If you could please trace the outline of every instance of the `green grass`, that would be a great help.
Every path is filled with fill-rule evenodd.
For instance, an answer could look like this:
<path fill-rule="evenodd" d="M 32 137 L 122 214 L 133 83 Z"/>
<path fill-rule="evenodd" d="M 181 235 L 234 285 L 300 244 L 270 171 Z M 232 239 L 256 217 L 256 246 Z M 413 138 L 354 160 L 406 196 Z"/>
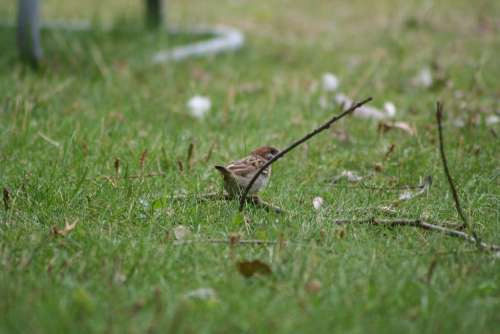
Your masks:
<path fill-rule="evenodd" d="M 497 333 L 500 320 L 500 269 L 498 256 L 475 251 L 474 246 L 442 235 L 406 228 L 389 229 L 365 226 L 334 227 L 335 218 L 394 217 L 427 217 L 440 221 L 458 221 L 438 155 L 434 111 L 435 100 L 445 101 L 445 136 L 449 162 L 467 215 L 485 242 L 500 243 L 500 158 L 499 125 L 485 126 L 486 117 L 499 111 L 500 4 L 495 0 L 467 1 L 350 1 L 192 1 L 169 1 L 169 15 L 173 24 L 222 23 L 242 28 L 249 39 L 245 48 L 237 53 L 159 66 L 150 65 L 147 58 L 161 46 L 181 44 L 191 39 L 136 32 L 89 33 L 45 32 L 43 37 L 47 60 L 37 73 L 17 62 L 14 30 L 0 29 L 0 79 L 0 187 L 10 189 L 10 210 L 0 209 L 0 333 L 35 332 L 224 332 L 296 333 L 311 332 L 402 332 Z M 360 98 L 374 96 L 374 107 L 393 100 L 399 110 L 395 119 L 413 124 L 419 133 L 414 137 L 394 130 L 380 136 L 375 121 L 350 118 L 334 125 L 350 134 L 347 144 L 327 131 L 274 165 L 272 182 L 261 196 L 289 212 L 282 216 L 250 208 L 240 217 L 234 202 L 171 201 L 172 194 L 183 192 L 193 196 L 222 188 L 213 165 L 243 156 L 258 145 L 271 144 L 283 148 L 339 111 L 334 108 L 321 109 L 319 101 L 324 92 L 313 85 L 329 70 L 342 78 L 340 90 Z M 344 170 L 353 170 L 366 177 L 362 183 L 380 187 L 417 184 L 421 178 L 432 174 L 435 182 L 428 194 L 401 204 L 393 216 L 379 209 L 398 198 L 400 192 L 369 190 L 330 181 Z M 99 15 L 140 28 L 142 18 L 139 5 L 131 9 L 118 0 L 102 3 Z M 43 1 L 45 16 L 100 19 L 90 4 L 72 8 L 68 1 Z M 236 269 L 236 261 L 258 258 L 272 266 L 272 276 L 245 279 Z M 266 246 L 207 244 L 200 240 L 227 237 L 236 232 L 244 239 L 289 240 L 287 245 Z M 195 93 L 210 96 L 214 107 L 203 121 L 190 118 L 185 102 Z M 440 83 L 428 89 L 413 87 L 410 82 L 423 66 L 431 66 Z M 186 225 L 197 242 L 180 246 L 174 243 L 173 228 Z M 186 293 L 205 286 L 216 290 L 217 300 L 185 299 Z M 79 222 L 67 237 L 55 236 L 52 229 Z M 318 293 L 309 293 L 305 287 L 312 278 L 322 282 Z M 312 198 L 322 196 L 326 202 L 320 211 L 313 210 Z M 188 169 L 187 150 L 194 142 L 194 164 Z M 126 176 L 163 172 L 163 177 L 126 178 Z M 459 116 L 467 122 L 463 129 L 452 125 Z M 120 161 L 120 177 L 115 181 L 115 159 Z M 396 144 L 393 154 L 383 158 L 390 144 Z M 384 165 L 381 172 L 373 171 L 376 163 Z M 143 167 L 139 157 L 147 149 Z M 3 12 L 12 15 L 11 6 Z M 434 274 L 427 280 L 431 266 Z"/>

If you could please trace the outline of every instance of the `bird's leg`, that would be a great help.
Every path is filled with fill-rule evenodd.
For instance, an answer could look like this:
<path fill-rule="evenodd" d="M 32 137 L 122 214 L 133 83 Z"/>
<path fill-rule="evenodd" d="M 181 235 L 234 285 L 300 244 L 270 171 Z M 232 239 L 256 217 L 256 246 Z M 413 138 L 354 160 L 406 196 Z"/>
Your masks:
<path fill-rule="evenodd" d="M 251 197 L 247 197 L 247 202 L 252 204 L 256 207 L 258 208 L 262 208 L 269 212 L 274 212 L 279 214 L 284 212 L 282 209 L 264 201 L 258 196 L 256 195 L 252 195 Z"/>

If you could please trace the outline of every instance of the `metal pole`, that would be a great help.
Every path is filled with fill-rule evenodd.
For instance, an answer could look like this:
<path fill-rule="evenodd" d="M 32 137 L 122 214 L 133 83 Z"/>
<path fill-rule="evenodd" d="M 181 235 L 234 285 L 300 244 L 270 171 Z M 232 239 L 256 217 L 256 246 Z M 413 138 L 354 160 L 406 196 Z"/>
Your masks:
<path fill-rule="evenodd" d="M 40 30 L 39 7 L 39 0 L 18 0 L 18 24 L 17 39 L 19 51 L 22 58 L 32 63 L 32 65 L 36 66 L 43 55 L 40 40 Z"/>
<path fill-rule="evenodd" d="M 146 0 L 146 23 L 149 28 L 156 29 L 160 27 L 162 25 L 163 21 L 163 5 L 162 0 Z"/>

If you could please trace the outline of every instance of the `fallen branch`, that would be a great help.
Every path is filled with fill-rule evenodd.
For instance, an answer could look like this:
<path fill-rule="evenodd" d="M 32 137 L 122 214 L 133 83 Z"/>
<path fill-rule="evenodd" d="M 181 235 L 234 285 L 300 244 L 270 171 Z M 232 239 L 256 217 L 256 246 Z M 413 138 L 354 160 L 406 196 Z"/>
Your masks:
<path fill-rule="evenodd" d="M 281 158 L 294 148 L 300 145 L 321 132 L 329 128 L 331 125 L 345 116 L 353 112 L 358 108 L 372 100 L 372 98 L 370 97 L 360 102 L 355 104 L 345 111 L 339 115 L 334 117 L 320 127 L 309 133 L 301 139 L 296 141 L 290 145 L 285 149 L 281 151 L 259 169 L 255 174 L 245 189 L 240 199 L 239 211 L 242 211 L 249 191 L 254 183 L 262 172 L 273 163 Z"/>
<path fill-rule="evenodd" d="M 181 240 L 175 241 L 175 245 L 183 244 L 202 243 L 221 244 L 236 245 L 240 244 L 245 245 L 274 245 L 279 243 L 279 241 L 271 240 L 246 239 L 233 241 L 233 239 L 230 238 L 226 239 L 199 239 Z"/>
<path fill-rule="evenodd" d="M 456 209 L 463 223 L 463 227 L 470 230 L 472 237 L 476 243 L 480 249 L 482 244 L 475 231 L 469 223 L 463 212 L 461 205 L 459 200 L 458 193 L 453 182 L 448 166 L 444 148 L 444 144 L 442 126 L 442 120 L 443 106 L 441 102 L 437 102 L 436 109 L 436 117 L 438 130 L 439 140 L 439 148 L 444 171 L 452 193 Z"/>
<path fill-rule="evenodd" d="M 334 224 L 338 225 L 361 224 L 365 224 L 383 226 L 409 226 L 431 231 L 435 231 L 449 236 L 459 238 L 472 243 L 477 243 L 477 240 L 472 236 L 464 232 L 445 227 L 438 225 L 432 224 L 427 222 L 422 219 L 402 219 L 386 220 L 382 220 L 371 218 L 372 219 L 358 220 L 335 220 Z M 496 252 L 500 250 L 500 245 L 489 244 L 482 242 L 480 244 L 481 248 L 487 250 Z"/>
<path fill-rule="evenodd" d="M 339 185 L 335 184 L 335 189 L 362 189 L 378 191 L 385 191 L 398 192 L 402 190 L 410 190 L 421 189 L 421 186 L 389 186 L 385 187 L 381 186 L 373 186 L 362 184 L 343 185 Z"/>

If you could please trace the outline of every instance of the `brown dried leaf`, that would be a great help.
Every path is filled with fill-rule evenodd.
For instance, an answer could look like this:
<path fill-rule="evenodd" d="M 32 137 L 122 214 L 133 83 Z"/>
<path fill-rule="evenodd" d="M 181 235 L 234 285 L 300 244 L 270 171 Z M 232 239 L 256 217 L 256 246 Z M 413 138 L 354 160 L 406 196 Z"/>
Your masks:
<path fill-rule="evenodd" d="M 181 160 L 177 160 L 177 162 L 178 168 L 181 174 L 184 172 L 184 168 L 183 164 Z"/>
<path fill-rule="evenodd" d="M 259 260 L 255 260 L 251 261 L 241 261 L 237 263 L 237 268 L 239 273 L 244 276 L 244 277 L 249 278 L 255 275 L 269 275 L 273 272 L 272 271 L 269 265 Z"/>
<path fill-rule="evenodd" d="M 375 163 L 373 167 L 375 171 L 379 173 L 382 172 L 383 172 L 384 168 L 382 163 Z"/>
<path fill-rule="evenodd" d="M 67 235 L 73 230 L 74 230 L 78 222 L 79 221 L 76 221 L 71 224 L 65 223 L 65 227 L 62 229 L 60 229 L 55 226 L 53 226 L 52 230 L 55 236 L 61 236 L 63 237 Z"/>
<path fill-rule="evenodd" d="M 416 134 L 416 129 L 407 123 L 405 122 L 380 122 L 378 125 L 378 131 L 380 134 L 384 134 L 389 131 L 393 129 L 398 129 L 412 136 Z"/>

